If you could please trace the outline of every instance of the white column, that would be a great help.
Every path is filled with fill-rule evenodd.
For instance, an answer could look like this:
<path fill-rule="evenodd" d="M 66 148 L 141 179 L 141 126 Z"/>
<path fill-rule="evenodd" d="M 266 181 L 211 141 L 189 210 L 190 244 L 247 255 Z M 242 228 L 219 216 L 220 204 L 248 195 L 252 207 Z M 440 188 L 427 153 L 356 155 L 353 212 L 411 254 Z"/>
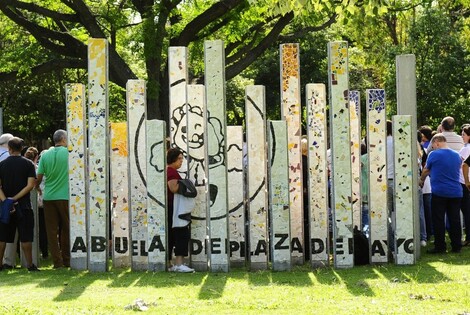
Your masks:
<path fill-rule="evenodd" d="M 107 40 L 90 38 L 88 46 L 88 133 L 89 144 L 88 157 L 88 177 L 89 181 L 88 220 L 88 226 L 89 262 L 88 267 L 90 271 L 107 271 L 108 245 L 108 231 L 109 197 L 108 174 L 109 167 L 108 110 L 108 44 Z"/>
<path fill-rule="evenodd" d="M 228 223 L 227 178 L 226 143 L 226 117 L 225 86 L 225 60 L 224 43 L 220 40 L 204 41 L 205 73 L 206 99 L 208 125 L 207 126 L 206 139 L 208 155 L 208 170 L 209 190 L 208 199 L 210 219 L 209 230 L 209 238 L 208 251 L 211 271 L 220 271 L 227 272 L 229 268 L 229 264 L 228 251 L 226 247 L 226 242 L 228 238 Z"/>
<path fill-rule="evenodd" d="M 290 208 L 292 248 L 292 256 L 294 264 L 303 264 L 304 260 L 303 253 L 303 248 L 304 244 L 303 239 L 303 204 L 302 181 L 302 170 L 301 147 L 300 143 L 301 139 L 301 110 L 300 105 L 301 101 L 300 90 L 300 75 L 299 44 L 284 44 L 280 45 L 281 101 L 281 114 L 283 118 L 287 122 L 288 134 L 289 173 Z"/>
<path fill-rule="evenodd" d="M 110 123 L 111 128 L 110 132 L 111 144 L 110 152 L 111 168 L 111 182 L 112 204 L 111 213 L 112 217 L 111 221 L 112 229 L 113 267 L 120 268 L 126 268 L 131 266 L 131 245 L 129 215 L 128 174 L 128 160 L 129 152 L 127 142 L 127 122 Z"/>
<path fill-rule="evenodd" d="M 147 233 L 148 269 L 152 271 L 165 271 L 167 260 L 167 228 L 166 223 L 167 203 L 166 199 L 167 195 L 166 160 L 166 125 L 165 121 L 155 120 L 146 120 L 146 159 L 147 163 L 146 167 L 147 189 Z"/>
<path fill-rule="evenodd" d="M 244 195 L 245 189 L 243 151 L 243 130 L 242 126 L 227 126 L 227 157 L 228 179 L 228 183 L 230 183 L 230 187 L 237 187 L 237 189 L 228 189 L 229 215 L 229 242 L 228 246 L 231 266 L 244 267 L 246 255 L 245 226 L 245 216 Z"/>
<path fill-rule="evenodd" d="M 186 128 L 188 123 L 187 118 L 187 95 L 188 73 L 188 53 L 186 47 L 169 47 L 168 52 L 169 90 L 170 120 L 169 118 L 170 135 L 170 143 L 171 147 L 179 148 L 183 153 L 185 159 L 182 165 L 178 171 L 182 178 L 186 178 L 188 169 L 188 146 L 187 137 L 188 133 Z"/>
<path fill-rule="evenodd" d="M 352 201 L 352 179 L 350 137 L 350 117 L 348 93 L 348 49 L 347 42 L 341 41 L 339 42 L 330 42 L 328 45 L 329 67 L 330 105 L 330 124 L 331 134 L 330 138 L 331 148 L 332 169 L 331 173 L 332 183 L 333 241 L 333 246 L 335 267 L 340 268 L 347 268 L 353 266 Z"/>
<path fill-rule="evenodd" d="M 129 166 L 128 170 L 129 174 L 129 211 L 131 223 L 131 257 L 133 270 L 144 270 L 148 269 L 147 235 L 147 207 L 146 170 L 146 145 L 145 134 L 146 130 L 145 121 L 146 100 L 145 81 L 141 80 L 129 80 L 126 85 L 127 95 L 127 116 L 128 130 Z"/>
<path fill-rule="evenodd" d="M 395 172 L 394 182 L 395 186 L 395 197 L 394 212 L 396 225 L 395 234 L 395 243 L 393 247 L 397 249 L 394 253 L 395 263 L 399 265 L 410 265 L 416 262 L 414 247 L 420 243 L 414 243 L 414 220 L 413 207 L 415 198 L 417 198 L 413 191 L 413 177 L 411 175 L 417 164 L 417 160 L 413 160 L 412 147 L 412 142 L 416 143 L 416 139 L 412 137 L 413 133 L 411 119 L 411 115 L 395 115 L 393 119 L 394 158 Z"/>
<path fill-rule="evenodd" d="M 189 177 L 195 184 L 198 194 L 195 201 L 195 208 L 192 212 L 191 235 L 190 249 L 191 255 L 191 267 L 198 271 L 208 271 L 208 256 L 206 251 L 209 219 L 208 218 L 208 208 L 207 197 L 208 193 L 207 182 L 207 169 L 205 133 L 207 129 L 207 116 L 205 102 L 205 87 L 202 85 L 187 85 L 187 98 L 188 102 L 187 109 L 187 121 L 188 147 Z"/>
<path fill-rule="evenodd" d="M 328 213 L 328 177 L 327 148 L 327 128 L 326 105 L 326 89 L 324 84 L 307 84 L 306 89 L 307 119 L 308 153 L 308 165 L 309 183 L 308 188 L 310 235 L 310 258 L 312 267 L 321 267 L 329 265 L 329 252 L 328 229 L 329 220 Z"/>
<path fill-rule="evenodd" d="M 397 98 L 397 115 L 411 115 L 412 139 L 417 139 L 417 112 L 416 89 L 416 59 L 414 54 L 408 54 L 404 55 L 400 55 L 396 57 L 396 76 Z M 413 206 L 414 224 L 414 244 L 420 244 L 419 209 L 419 202 L 418 198 L 415 198 Z M 412 168 L 413 186 L 412 187 L 414 196 L 418 196 L 418 172 L 417 168 Z M 414 161 L 417 161 L 417 142 L 413 142 L 411 149 L 412 157 Z M 421 247 L 416 245 L 415 250 L 417 260 L 421 255 Z"/>
<path fill-rule="evenodd" d="M 361 155 L 361 125 L 360 102 L 360 95 L 359 91 L 349 91 L 350 108 L 351 144 L 351 158 L 352 180 L 352 198 L 353 226 L 357 226 L 360 231 L 361 229 L 361 165 L 360 161 Z"/>
<path fill-rule="evenodd" d="M 249 218 L 249 258 L 251 270 L 267 269 L 268 259 L 268 242 L 267 211 L 268 207 L 267 203 L 266 178 L 267 171 L 266 150 L 266 130 L 265 107 L 265 90 L 264 86 L 252 86 L 246 86 L 245 93 L 245 107 L 247 138 L 247 160 L 248 164 L 247 169 L 247 203 Z"/>
<path fill-rule="evenodd" d="M 388 223 L 387 196 L 386 137 L 386 120 L 385 91 L 381 89 L 370 89 L 366 91 L 367 117 L 367 129 L 368 133 L 367 140 L 368 144 L 369 170 L 369 202 L 370 224 L 371 263 L 386 263 L 388 260 Z"/>
<path fill-rule="evenodd" d="M 86 222 L 87 212 L 87 187 L 89 184 L 87 180 L 86 173 L 87 166 L 86 151 L 87 140 L 86 139 L 86 131 L 85 86 L 82 84 L 67 84 L 65 89 L 66 93 L 67 139 L 69 154 L 68 160 L 69 168 L 69 218 L 70 222 L 71 268 L 78 270 L 86 270 L 88 258 L 87 249 L 87 226 Z"/>
<path fill-rule="evenodd" d="M 274 271 L 280 271 L 291 270 L 292 266 L 290 234 L 289 187 L 289 168 L 288 155 L 285 149 L 288 142 L 287 129 L 287 125 L 285 121 L 268 121 L 269 157 L 270 164 L 269 167 L 269 192 L 271 229 L 270 236 L 271 241 L 270 244 L 272 255 L 272 266 Z"/>

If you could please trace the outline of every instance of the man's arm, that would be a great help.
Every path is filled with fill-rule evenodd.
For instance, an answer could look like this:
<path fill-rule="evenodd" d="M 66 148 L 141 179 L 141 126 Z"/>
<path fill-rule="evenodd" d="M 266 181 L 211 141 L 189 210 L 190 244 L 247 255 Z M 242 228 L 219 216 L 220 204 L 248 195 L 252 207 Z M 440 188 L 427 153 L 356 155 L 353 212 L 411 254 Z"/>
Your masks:
<path fill-rule="evenodd" d="M 11 198 L 15 201 L 16 201 L 24 196 L 28 193 L 35 187 L 35 183 L 36 179 L 33 177 L 28 177 L 28 181 L 26 186 L 19 192 L 14 196 Z M 1 198 L 1 194 L 0 196 Z"/>

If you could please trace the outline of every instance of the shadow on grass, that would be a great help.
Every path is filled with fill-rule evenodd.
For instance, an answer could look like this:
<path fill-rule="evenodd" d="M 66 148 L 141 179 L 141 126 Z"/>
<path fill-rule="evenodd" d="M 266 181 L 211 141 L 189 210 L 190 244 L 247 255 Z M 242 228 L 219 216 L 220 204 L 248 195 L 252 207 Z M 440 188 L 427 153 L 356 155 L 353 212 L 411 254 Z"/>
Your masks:
<path fill-rule="evenodd" d="M 210 273 L 203 277 L 202 287 L 199 292 L 198 298 L 202 300 L 209 300 L 213 299 L 222 298 L 224 290 L 227 283 L 227 279 L 231 277 L 229 273 L 225 274 L 217 273 Z"/>

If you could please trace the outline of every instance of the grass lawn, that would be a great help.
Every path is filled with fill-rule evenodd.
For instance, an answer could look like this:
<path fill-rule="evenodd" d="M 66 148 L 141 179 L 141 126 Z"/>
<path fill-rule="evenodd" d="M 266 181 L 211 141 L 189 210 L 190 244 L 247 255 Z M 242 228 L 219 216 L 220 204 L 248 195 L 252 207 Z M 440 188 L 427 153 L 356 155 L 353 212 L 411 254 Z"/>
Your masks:
<path fill-rule="evenodd" d="M 363 266 L 342 270 L 330 268 L 311 270 L 307 265 L 297 267 L 291 272 L 249 272 L 239 269 L 233 269 L 228 273 L 204 273 L 184 274 L 141 272 L 117 269 L 104 273 L 79 272 L 65 269 L 53 270 L 49 261 L 44 261 L 41 272 L 31 273 L 24 269 L 18 269 L 0 272 L 0 314 L 132 314 L 139 311 L 125 307 L 136 305 L 136 299 L 141 299 L 148 304 L 147 314 L 336 314 L 470 314 L 470 247 L 465 247 L 460 254 L 451 253 L 440 255 L 423 254 L 417 265 L 401 267 L 390 264 L 381 266 Z"/>

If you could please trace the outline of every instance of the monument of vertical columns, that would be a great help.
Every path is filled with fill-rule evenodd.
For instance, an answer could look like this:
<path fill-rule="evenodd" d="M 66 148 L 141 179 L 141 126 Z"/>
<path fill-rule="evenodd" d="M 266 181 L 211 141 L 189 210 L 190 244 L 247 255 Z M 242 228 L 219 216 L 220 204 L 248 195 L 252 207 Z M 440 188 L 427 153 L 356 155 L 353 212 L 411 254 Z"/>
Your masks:
<path fill-rule="evenodd" d="M 206 138 L 205 142 L 207 146 L 208 158 L 207 157 L 209 188 L 208 200 L 210 220 L 209 229 L 209 250 L 208 248 L 210 267 L 211 271 L 221 271 L 228 272 L 229 266 L 228 251 L 226 247 L 226 241 L 228 238 L 228 230 L 227 173 L 226 148 L 226 113 L 225 90 L 225 53 L 223 40 L 216 40 L 212 41 L 205 41 L 204 46 L 205 77 L 207 116 L 209 124 L 206 128 L 212 132 L 206 132 Z"/>
<path fill-rule="evenodd" d="M 146 100 L 145 81 L 141 80 L 129 80 L 126 87 L 127 93 L 127 106 L 128 134 L 128 143 L 129 153 L 128 157 L 129 165 L 128 169 L 129 173 L 129 206 L 131 225 L 131 258 L 133 270 L 144 270 L 148 269 L 147 236 L 147 192 L 145 176 L 146 172 L 146 156 L 145 135 L 146 129 L 145 120 Z"/>
<path fill-rule="evenodd" d="M 309 184 L 307 188 L 309 193 L 308 205 L 309 209 L 310 237 L 310 258 L 312 267 L 321 267 L 329 265 L 328 217 L 328 180 L 327 149 L 327 128 L 326 105 L 326 89 L 324 84 L 307 84 L 306 89 L 307 123 L 308 149 L 308 164 Z"/>
<path fill-rule="evenodd" d="M 202 85 L 187 85 L 187 134 L 189 135 L 187 140 L 188 146 L 189 178 L 194 181 L 198 194 L 195 201 L 196 205 L 192 212 L 191 235 L 190 249 L 191 257 L 191 264 L 194 269 L 198 271 L 208 271 L 208 256 L 206 250 L 206 240 L 208 233 L 207 229 L 209 222 L 207 196 L 207 168 L 205 135 L 207 128 L 207 116 L 205 102 L 205 87 Z"/>
<path fill-rule="evenodd" d="M 108 245 L 108 230 L 109 200 L 108 171 L 109 167 L 108 118 L 108 44 L 107 40 L 103 39 L 90 38 L 88 45 L 88 152 L 88 176 L 89 184 L 88 213 L 87 217 L 88 227 L 88 246 L 89 260 L 88 267 L 90 271 L 107 271 Z"/>
<path fill-rule="evenodd" d="M 66 98 L 67 134 L 67 145 L 69 153 L 69 207 L 70 229 L 71 259 L 70 263 L 72 269 L 79 270 L 86 270 L 88 263 L 88 256 L 86 247 L 87 233 L 86 214 L 87 216 L 87 202 L 86 185 L 88 184 L 86 178 L 86 169 L 87 165 L 86 160 L 86 129 L 85 88 L 84 84 L 67 84 L 65 88 Z"/>
<path fill-rule="evenodd" d="M 304 260 L 303 253 L 303 248 L 304 244 L 303 239 L 303 216 L 302 171 L 301 146 L 300 143 L 301 139 L 300 76 L 299 44 L 281 44 L 280 49 L 281 96 L 281 115 L 287 123 L 288 133 L 288 140 L 289 172 L 290 210 L 292 247 L 291 247 L 293 262 L 295 264 L 303 264 Z"/>
<path fill-rule="evenodd" d="M 111 177 L 112 211 L 111 213 L 112 217 L 111 221 L 112 231 L 112 249 L 113 267 L 122 268 L 126 268 L 131 266 L 131 238 L 129 226 L 129 192 L 128 163 L 128 159 L 129 155 L 127 141 L 127 122 L 110 123 L 110 132 L 111 146 L 110 151 Z"/>
<path fill-rule="evenodd" d="M 413 167 L 409 167 L 417 164 L 416 160 L 413 160 L 412 148 L 412 144 L 417 141 L 413 136 L 412 124 L 410 115 L 395 115 L 393 119 L 394 160 L 395 170 L 394 184 L 395 198 L 394 211 L 396 226 L 395 232 L 394 255 L 396 265 L 408 265 L 416 263 L 416 258 L 414 249 L 418 243 L 414 243 L 414 206 L 414 200 L 418 197 L 413 191 Z"/>
<path fill-rule="evenodd" d="M 386 136 L 386 120 L 385 91 L 381 89 L 368 89 L 366 92 L 367 116 L 367 128 L 368 132 L 367 137 L 368 142 L 369 172 L 369 202 L 370 224 L 371 263 L 386 263 L 388 260 L 388 222 L 387 195 Z"/>
<path fill-rule="evenodd" d="M 245 92 L 245 109 L 246 121 L 247 151 L 247 203 L 249 219 L 249 261 L 251 270 L 263 269 L 267 269 L 268 259 L 268 200 L 266 192 L 267 184 L 267 167 L 265 102 L 265 90 L 264 86 L 257 86 L 251 85 L 246 87 Z"/>
<path fill-rule="evenodd" d="M 353 260 L 352 191 L 351 165 L 350 128 L 350 108 L 348 86 L 348 49 L 346 41 L 330 42 L 328 45 L 329 69 L 330 105 L 330 125 L 331 137 L 330 135 L 332 168 L 331 174 L 332 182 L 333 240 L 333 246 L 335 267 L 340 268 L 347 268 L 353 266 Z"/>

